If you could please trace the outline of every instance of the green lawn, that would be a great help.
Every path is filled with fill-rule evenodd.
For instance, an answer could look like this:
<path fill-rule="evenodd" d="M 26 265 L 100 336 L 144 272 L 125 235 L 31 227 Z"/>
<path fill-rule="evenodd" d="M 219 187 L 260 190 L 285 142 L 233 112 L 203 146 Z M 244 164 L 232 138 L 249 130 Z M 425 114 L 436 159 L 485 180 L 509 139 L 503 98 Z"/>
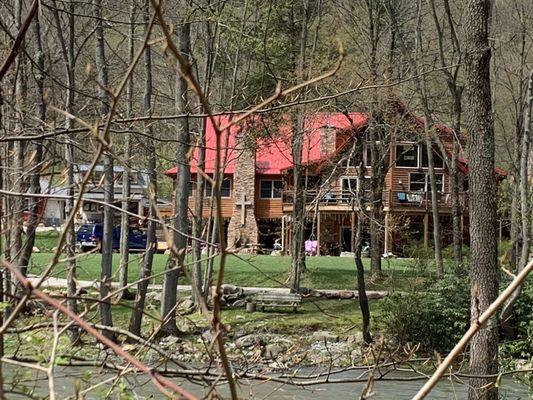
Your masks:
<path fill-rule="evenodd" d="M 265 255 L 258 256 L 228 256 L 224 282 L 240 286 L 282 287 L 288 284 L 287 280 L 290 268 L 290 256 L 277 257 Z M 313 288 L 328 289 L 356 289 L 356 280 L 354 262 L 352 258 L 336 257 L 326 257 L 307 257 L 308 270 L 302 281 L 302 286 Z M 423 285 L 429 278 L 429 274 L 420 270 L 414 261 L 406 259 L 394 259 L 389 261 L 383 260 L 383 276 L 378 282 L 367 282 L 368 289 L 385 290 L 395 289 L 407 291 L 410 287 Z M 83 254 L 79 257 L 77 274 L 78 279 L 85 280 L 99 279 L 101 258 L 100 254 Z M 51 253 L 34 253 L 32 258 L 30 269 L 30 274 L 39 274 L 51 259 Z M 139 276 L 140 254 L 132 254 L 129 269 L 129 278 L 133 281 Z M 156 254 L 154 258 L 153 273 L 157 274 L 163 271 L 168 255 Z M 60 264 L 55 267 L 52 276 L 64 278 L 66 273 L 64 264 Z M 115 253 L 113 259 L 115 276 L 118 276 L 119 255 Z M 365 267 L 368 273 L 369 267 L 369 259 L 364 259 Z M 154 279 L 154 283 L 162 283 L 162 275 Z M 187 283 L 186 276 L 180 280 L 181 285 Z"/>

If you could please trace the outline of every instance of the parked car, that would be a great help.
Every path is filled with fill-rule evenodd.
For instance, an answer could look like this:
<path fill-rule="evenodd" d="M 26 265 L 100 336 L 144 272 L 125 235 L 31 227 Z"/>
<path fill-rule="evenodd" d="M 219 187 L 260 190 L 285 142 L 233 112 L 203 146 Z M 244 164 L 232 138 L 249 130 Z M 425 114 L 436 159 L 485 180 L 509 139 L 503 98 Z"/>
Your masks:
<path fill-rule="evenodd" d="M 76 244 L 80 247 L 82 251 L 88 251 L 93 249 L 100 245 L 103 237 L 103 224 L 99 223 L 93 223 L 91 224 L 85 224 L 81 225 L 76 234 Z M 130 250 L 144 250 L 146 247 L 147 238 L 144 232 L 137 228 L 129 227 L 129 240 L 128 244 Z M 120 234 L 121 230 L 120 226 L 116 226 L 113 231 L 113 249 L 118 250 L 120 246 Z"/>

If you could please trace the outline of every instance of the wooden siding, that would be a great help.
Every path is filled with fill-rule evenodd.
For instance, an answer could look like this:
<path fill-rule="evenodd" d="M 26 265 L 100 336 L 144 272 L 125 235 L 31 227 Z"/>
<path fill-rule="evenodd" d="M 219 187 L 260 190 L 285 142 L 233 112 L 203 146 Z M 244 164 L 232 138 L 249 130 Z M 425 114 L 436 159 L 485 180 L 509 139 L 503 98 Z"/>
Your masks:
<path fill-rule="evenodd" d="M 255 202 L 255 214 L 256 218 L 261 219 L 278 219 L 282 217 L 283 213 L 283 204 L 281 198 L 263 199 L 260 196 L 260 180 L 282 180 L 282 177 L 278 175 L 267 175 L 257 176 L 256 174 Z"/>

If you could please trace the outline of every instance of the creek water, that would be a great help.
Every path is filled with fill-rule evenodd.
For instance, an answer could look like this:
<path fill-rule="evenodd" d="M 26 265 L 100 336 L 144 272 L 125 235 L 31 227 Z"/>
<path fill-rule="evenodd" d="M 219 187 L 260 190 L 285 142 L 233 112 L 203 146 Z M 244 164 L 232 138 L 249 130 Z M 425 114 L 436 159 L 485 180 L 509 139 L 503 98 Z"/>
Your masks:
<path fill-rule="evenodd" d="M 123 378 L 120 385 L 109 395 L 114 375 L 96 368 L 76 367 L 57 367 L 55 373 L 55 391 L 57 399 L 73 398 L 75 385 L 79 385 L 82 390 L 98 383 L 103 383 L 99 388 L 87 394 L 86 399 L 161 399 L 165 398 L 144 375 L 129 375 Z M 266 382 L 240 380 L 239 385 L 239 396 L 243 399 L 296 400 L 318 399 L 331 400 L 353 399 L 358 398 L 364 387 L 365 383 L 333 383 L 304 387 L 296 387 L 270 381 Z M 5 384 L 6 399 L 48 398 L 48 381 L 45 374 L 21 369 L 3 364 Z M 409 378 L 413 378 L 414 374 L 400 373 L 393 376 L 404 380 L 375 381 L 373 400 L 410 399 L 422 385 L 424 381 L 404 381 Z M 443 379 L 427 398 L 435 400 L 466 399 L 467 387 L 466 383 L 452 382 Z M 530 398 L 525 387 L 516 383 L 510 378 L 504 378 L 501 383 L 500 398 L 508 400 L 525 400 Z M 206 394 L 206 389 L 186 381 L 181 381 L 182 386 L 201 398 Z M 335 375 L 335 379 L 353 379 L 357 377 L 358 372 L 351 371 Z M 228 393 L 225 385 L 220 385 L 216 390 L 223 398 L 227 398 Z M 118 391 L 131 388 L 130 397 L 120 397 Z M 32 397 L 14 392 L 32 393 Z"/>

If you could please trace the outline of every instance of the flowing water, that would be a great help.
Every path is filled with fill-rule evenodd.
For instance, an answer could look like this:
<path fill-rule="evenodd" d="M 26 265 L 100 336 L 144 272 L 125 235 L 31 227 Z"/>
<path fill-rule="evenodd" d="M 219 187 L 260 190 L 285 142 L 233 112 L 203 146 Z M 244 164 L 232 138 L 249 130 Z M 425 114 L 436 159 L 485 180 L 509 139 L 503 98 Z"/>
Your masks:
<path fill-rule="evenodd" d="M 318 399 L 330 400 L 357 399 L 364 388 L 365 383 L 329 383 L 304 388 L 291 386 L 273 382 L 240 381 L 239 394 L 241 399 L 298 400 Z M 57 367 L 55 374 L 55 390 L 57 399 L 65 399 L 73 396 L 76 383 L 83 389 L 98 383 L 103 383 L 101 387 L 89 393 L 85 399 L 103 399 L 110 392 L 111 386 L 112 374 L 95 369 L 72 367 Z M 28 373 L 27 369 L 21 370 L 4 364 L 5 384 L 6 392 L 10 390 L 31 392 L 33 397 L 12 393 L 6 393 L 6 399 L 48 398 L 48 381 L 44 373 Z M 393 376 L 403 380 L 375 381 L 373 400 L 398 399 L 410 399 L 422 385 L 423 381 L 408 381 L 404 379 L 415 378 L 412 374 L 403 373 Z M 108 398 L 115 399 L 161 399 L 165 398 L 144 375 L 127 376 Z M 466 384 L 445 380 L 440 382 L 427 398 L 437 400 L 466 399 L 467 388 Z M 510 377 L 502 380 L 499 398 L 510 400 L 525 400 L 530 398 L 525 387 L 515 383 Z M 187 382 L 180 382 L 183 386 L 201 398 L 206 394 L 205 389 Z M 335 379 L 345 379 L 356 378 L 358 372 L 351 371 L 335 375 Z M 223 384 L 216 391 L 226 399 L 228 392 Z M 119 391 L 130 394 L 130 396 L 119 397 Z M 135 388 L 131 392 L 126 388 Z"/>

